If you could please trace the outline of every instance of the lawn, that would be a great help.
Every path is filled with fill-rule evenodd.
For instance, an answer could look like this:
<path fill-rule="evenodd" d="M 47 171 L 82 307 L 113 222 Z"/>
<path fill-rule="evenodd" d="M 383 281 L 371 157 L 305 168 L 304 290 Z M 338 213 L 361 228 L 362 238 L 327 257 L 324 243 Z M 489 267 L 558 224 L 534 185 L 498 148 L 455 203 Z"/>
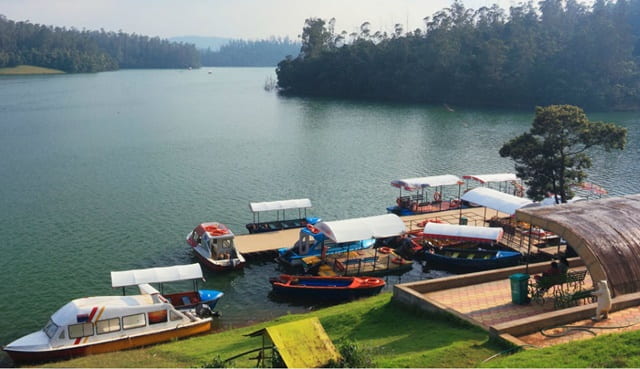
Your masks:
<path fill-rule="evenodd" d="M 372 367 L 504 367 L 541 368 L 564 367 L 640 367 L 640 331 L 618 334 L 600 335 L 592 339 L 573 342 L 542 349 L 518 350 L 504 342 L 491 339 L 487 332 L 447 314 L 429 314 L 391 301 L 391 293 L 384 293 L 377 296 L 302 314 L 287 315 L 271 321 L 250 326 L 139 349 L 85 357 L 72 360 L 46 364 L 45 367 L 201 367 L 217 358 L 225 359 L 261 346 L 261 338 L 244 336 L 264 327 L 314 316 L 319 318 L 324 328 L 337 347 L 346 342 L 353 342 L 372 359 Z M 227 365 L 235 367 L 256 367 L 256 361 L 248 359 L 254 354 L 237 359 Z"/>
<path fill-rule="evenodd" d="M 315 311 L 305 314 L 289 315 L 264 323 L 214 334 L 210 334 L 141 349 L 91 356 L 55 363 L 47 363 L 47 367 L 198 367 L 213 360 L 217 356 L 224 359 L 261 346 L 261 337 L 250 338 L 243 336 L 267 326 L 317 315 L 333 342 L 338 345 L 348 339 L 370 354 L 375 366 L 380 367 L 476 367 L 485 359 L 506 349 L 504 345 L 490 340 L 487 332 L 447 315 L 431 315 L 411 309 L 391 301 L 391 293 L 385 293 L 374 297 Z M 257 361 L 249 360 L 249 355 L 232 361 L 233 367 L 255 367 Z"/>
<path fill-rule="evenodd" d="M 64 73 L 63 71 L 52 69 L 34 66 L 26 65 L 19 65 L 19 66 L 8 68 L 0 68 L 0 75 L 16 75 L 37 74 L 59 74 Z"/>

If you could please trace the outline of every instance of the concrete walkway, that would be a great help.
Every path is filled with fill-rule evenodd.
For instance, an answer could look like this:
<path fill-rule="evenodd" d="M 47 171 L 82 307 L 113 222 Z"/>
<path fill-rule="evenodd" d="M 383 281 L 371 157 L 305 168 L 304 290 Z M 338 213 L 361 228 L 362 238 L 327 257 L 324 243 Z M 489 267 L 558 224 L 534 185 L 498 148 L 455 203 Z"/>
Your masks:
<path fill-rule="evenodd" d="M 614 298 L 613 312 L 609 314 L 609 319 L 599 322 L 592 322 L 590 318 L 595 315 L 596 303 L 581 303 L 575 307 L 556 310 L 550 297 L 542 304 L 532 302 L 521 305 L 512 303 L 511 288 L 509 275 L 523 272 L 523 266 L 499 270 L 475 273 L 427 281 L 422 281 L 396 285 L 394 289 L 394 299 L 430 311 L 446 311 L 461 318 L 519 346 L 528 347 L 543 347 L 583 339 L 587 339 L 599 335 L 640 329 L 640 294 L 626 295 Z M 528 269 L 531 274 L 539 273 L 547 267 L 548 263 L 531 264 Z M 591 288 L 592 283 L 588 273 L 583 288 Z M 562 326 L 577 326 L 580 330 L 575 329 L 555 328 Z"/>

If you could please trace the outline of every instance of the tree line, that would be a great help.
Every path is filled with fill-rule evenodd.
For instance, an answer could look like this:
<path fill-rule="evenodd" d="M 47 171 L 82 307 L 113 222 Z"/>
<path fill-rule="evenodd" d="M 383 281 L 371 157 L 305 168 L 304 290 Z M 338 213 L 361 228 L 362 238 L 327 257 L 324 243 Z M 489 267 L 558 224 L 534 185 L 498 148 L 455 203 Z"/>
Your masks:
<path fill-rule="evenodd" d="M 239 66 L 256 67 L 275 66 L 286 56 L 298 54 L 301 46 L 299 42 L 292 41 L 288 37 L 282 38 L 271 37 L 270 39 L 259 40 L 255 41 L 233 40 L 226 44 L 221 46 L 219 51 L 213 51 L 209 49 L 202 51 L 201 61 L 203 66 Z"/>
<path fill-rule="evenodd" d="M 0 67 L 10 67 L 25 64 L 57 69 L 70 73 L 107 71 L 122 68 L 184 68 L 200 66 L 200 54 L 192 44 L 170 42 L 164 39 L 120 32 L 91 31 L 41 25 L 22 21 L 18 22 L 9 20 L 0 14 Z"/>
<path fill-rule="evenodd" d="M 282 92 L 291 94 L 471 105 L 529 108 L 536 105 L 567 104 L 602 110 L 635 110 L 640 108 L 640 0 L 596 0 L 590 8 L 574 0 L 542 0 L 535 6 L 529 2 L 510 7 L 508 12 L 496 5 L 475 10 L 465 8 L 461 0 L 454 0 L 450 6 L 425 19 L 425 28 L 407 32 L 398 23 L 390 34 L 379 31 L 373 33 L 370 22 L 364 22 L 357 33 L 334 32 L 335 20 L 307 19 L 303 28 L 301 51 L 296 58 L 289 57 L 279 63 L 277 68 L 278 86 Z"/>

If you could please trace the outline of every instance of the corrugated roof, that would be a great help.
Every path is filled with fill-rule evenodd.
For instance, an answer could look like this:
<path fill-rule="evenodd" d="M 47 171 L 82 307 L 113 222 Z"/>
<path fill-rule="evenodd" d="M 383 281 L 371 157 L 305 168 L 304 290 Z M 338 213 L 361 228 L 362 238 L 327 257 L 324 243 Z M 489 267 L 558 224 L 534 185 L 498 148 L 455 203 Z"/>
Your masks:
<path fill-rule="evenodd" d="M 640 292 L 640 194 L 564 204 L 555 206 L 517 209 L 516 219 L 532 224 L 554 233 L 565 239 L 582 259 L 594 281 L 607 280 L 613 295 Z"/>
<path fill-rule="evenodd" d="M 278 351 L 287 368 L 303 368 L 324 367 L 328 364 L 330 360 L 338 361 L 341 357 L 317 317 L 307 319 L 299 320 L 265 328 L 248 335 L 253 336 L 260 335 L 266 333 L 271 340 Z"/>

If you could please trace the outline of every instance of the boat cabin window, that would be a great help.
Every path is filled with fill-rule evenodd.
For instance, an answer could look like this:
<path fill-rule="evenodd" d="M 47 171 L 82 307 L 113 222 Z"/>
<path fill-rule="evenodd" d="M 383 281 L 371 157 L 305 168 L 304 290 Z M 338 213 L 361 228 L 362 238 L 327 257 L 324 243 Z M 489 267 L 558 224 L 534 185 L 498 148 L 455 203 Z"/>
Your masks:
<path fill-rule="evenodd" d="M 165 310 L 159 310 L 157 311 L 149 312 L 148 315 L 149 320 L 149 324 L 155 324 L 167 322 L 167 311 Z"/>
<path fill-rule="evenodd" d="M 69 338 L 71 339 L 90 336 L 93 336 L 94 332 L 93 327 L 93 323 L 88 322 L 75 324 L 69 326 Z"/>
<path fill-rule="evenodd" d="M 103 334 L 120 330 L 120 319 L 116 317 L 111 319 L 100 320 L 96 322 L 96 330 L 97 334 Z"/>
<path fill-rule="evenodd" d="M 59 327 L 52 321 L 50 319 L 43 329 L 46 335 L 50 338 L 52 338 L 58 329 Z"/>
<path fill-rule="evenodd" d="M 136 314 L 123 317 L 122 320 L 122 324 L 124 329 L 131 329 L 144 326 L 146 325 L 145 313 L 139 313 L 141 314 Z"/>

